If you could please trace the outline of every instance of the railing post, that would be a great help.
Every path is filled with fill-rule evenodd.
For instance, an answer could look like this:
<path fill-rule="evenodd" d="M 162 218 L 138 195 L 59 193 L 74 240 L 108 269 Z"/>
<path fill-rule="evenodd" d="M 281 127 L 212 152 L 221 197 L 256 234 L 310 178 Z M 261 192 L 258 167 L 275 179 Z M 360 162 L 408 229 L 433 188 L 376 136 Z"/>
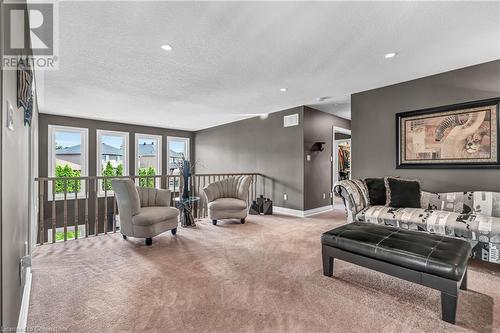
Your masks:
<path fill-rule="evenodd" d="M 85 180 L 85 237 L 87 238 L 89 234 L 89 194 L 90 190 L 89 185 L 89 180 L 87 177 Z"/>
<path fill-rule="evenodd" d="M 206 186 L 206 178 L 207 177 L 203 176 L 203 187 L 200 194 L 201 199 L 200 200 L 202 204 L 202 215 L 200 215 L 204 218 L 206 213 L 205 204 L 205 196 L 203 192 L 203 190 Z"/>
<path fill-rule="evenodd" d="M 117 219 L 117 202 L 116 195 L 113 191 L 113 232 L 116 233 L 117 229 L 117 223 L 116 225 Z"/>
<path fill-rule="evenodd" d="M 253 179 L 251 175 L 249 175 L 251 180 L 251 181 L 248 192 L 247 199 L 247 206 L 249 206 L 250 202 L 250 200 L 253 196 Z"/>
<path fill-rule="evenodd" d="M 196 177 L 194 174 L 191 178 L 191 190 L 192 196 L 196 196 Z M 196 210 L 194 212 L 196 216 L 193 217 L 195 217 L 199 216 Z M 192 203 L 192 206 L 196 205 L 196 203 Z M 192 210 L 193 209 L 195 207 L 191 207 Z"/>
<path fill-rule="evenodd" d="M 78 221 L 79 214 L 78 203 L 78 184 L 82 182 L 81 181 L 75 179 L 74 184 L 75 203 L 74 204 L 74 220 L 75 234 L 74 239 L 78 239 L 79 238 Z"/>
<path fill-rule="evenodd" d="M 106 178 L 104 189 L 104 226 L 103 228 L 104 234 L 107 234 L 108 226 L 108 209 L 107 196 L 107 189 L 108 179 Z"/>
<path fill-rule="evenodd" d="M 95 192 L 94 190 L 95 202 L 95 213 L 94 230 L 94 234 L 96 237 L 99 233 L 98 228 L 98 199 L 99 187 L 99 183 L 98 178 L 95 178 L 94 184 L 95 186 L 94 185 Z"/>
<path fill-rule="evenodd" d="M 262 181 L 262 190 L 263 194 L 267 196 L 266 189 L 267 178 L 266 177 L 262 175 L 261 177 Z"/>
<path fill-rule="evenodd" d="M 252 200 L 255 200 L 258 195 L 257 190 L 257 186 L 258 176 L 256 175 L 252 175 L 253 181 L 254 192 L 254 196 L 253 196 Z"/>
<path fill-rule="evenodd" d="M 44 181 L 40 180 L 38 181 L 39 189 L 39 225 L 40 232 L 39 239 L 39 244 L 44 244 L 45 231 L 44 220 L 45 222 L 44 215 L 44 203 L 45 205 L 44 198 Z"/>
<path fill-rule="evenodd" d="M 56 239 L 56 202 L 55 197 L 56 199 L 56 181 L 54 180 L 52 180 L 52 243 L 55 243 Z"/>
<path fill-rule="evenodd" d="M 63 198 L 63 237 L 64 241 L 67 241 L 67 191 L 68 187 L 67 178 L 65 178 L 64 181 L 64 185 L 63 189 L 64 193 Z"/>
<path fill-rule="evenodd" d="M 180 191 L 178 192 L 180 193 L 181 184 L 181 179 L 179 178 L 175 175 L 173 178 L 174 178 L 174 193 L 176 193 L 176 191 Z M 176 183 L 178 188 L 176 190 Z M 179 193 L 179 197 L 180 195 Z"/>

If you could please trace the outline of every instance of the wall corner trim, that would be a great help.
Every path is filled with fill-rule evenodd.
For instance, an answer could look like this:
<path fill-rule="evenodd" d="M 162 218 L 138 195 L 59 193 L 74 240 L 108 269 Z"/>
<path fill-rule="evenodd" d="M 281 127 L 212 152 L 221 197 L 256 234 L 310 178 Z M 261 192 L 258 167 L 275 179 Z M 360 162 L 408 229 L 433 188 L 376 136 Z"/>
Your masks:
<path fill-rule="evenodd" d="M 274 206 L 273 209 L 274 213 L 299 217 L 307 217 L 322 213 L 328 211 L 333 210 L 335 206 L 331 205 L 327 205 L 329 206 L 318 207 L 318 208 L 302 211 L 304 210 L 291 209 L 283 207 Z"/>
<path fill-rule="evenodd" d="M 23 296 L 19 315 L 17 332 L 27 332 L 27 323 L 29 306 L 32 280 L 32 276 L 31 267 L 26 268 L 26 279 L 23 291 Z"/>

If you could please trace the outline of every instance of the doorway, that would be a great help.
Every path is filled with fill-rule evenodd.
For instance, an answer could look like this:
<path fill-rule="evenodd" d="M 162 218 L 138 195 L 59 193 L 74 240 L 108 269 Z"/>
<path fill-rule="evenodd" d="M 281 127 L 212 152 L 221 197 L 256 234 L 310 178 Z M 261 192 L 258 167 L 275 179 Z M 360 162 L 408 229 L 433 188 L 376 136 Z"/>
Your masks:
<path fill-rule="evenodd" d="M 333 144 L 332 175 L 332 189 L 343 180 L 347 179 L 351 179 L 352 162 L 351 159 L 352 148 L 351 143 L 351 130 L 349 129 L 334 126 L 333 131 Z M 342 202 L 339 198 L 334 197 L 334 205 L 337 201 Z"/>

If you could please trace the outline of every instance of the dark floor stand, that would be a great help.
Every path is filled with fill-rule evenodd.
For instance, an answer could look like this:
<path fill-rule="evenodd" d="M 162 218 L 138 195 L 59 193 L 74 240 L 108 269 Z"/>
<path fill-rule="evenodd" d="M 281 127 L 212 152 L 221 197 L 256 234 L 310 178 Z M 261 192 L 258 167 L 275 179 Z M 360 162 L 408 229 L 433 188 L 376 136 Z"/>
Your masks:
<path fill-rule="evenodd" d="M 272 215 L 273 213 L 273 203 L 270 199 L 266 199 L 263 203 L 263 214 L 266 215 Z"/>
<path fill-rule="evenodd" d="M 264 196 L 260 195 L 257 199 L 251 202 L 249 209 L 249 214 L 254 215 L 258 215 L 262 214 L 267 215 L 272 215 L 273 213 L 273 202 L 268 198 L 264 198 Z"/>
<path fill-rule="evenodd" d="M 249 208 L 249 214 L 252 215 L 260 215 L 260 208 L 256 201 L 252 201 Z"/>
<path fill-rule="evenodd" d="M 458 289 L 467 290 L 467 270 L 464 274 L 461 281 L 456 281 L 425 273 L 420 272 L 374 259 L 352 253 L 328 246 L 322 245 L 323 275 L 330 277 L 333 275 L 334 260 L 335 258 L 390 275 L 441 291 L 442 320 L 455 325 L 458 294 Z"/>

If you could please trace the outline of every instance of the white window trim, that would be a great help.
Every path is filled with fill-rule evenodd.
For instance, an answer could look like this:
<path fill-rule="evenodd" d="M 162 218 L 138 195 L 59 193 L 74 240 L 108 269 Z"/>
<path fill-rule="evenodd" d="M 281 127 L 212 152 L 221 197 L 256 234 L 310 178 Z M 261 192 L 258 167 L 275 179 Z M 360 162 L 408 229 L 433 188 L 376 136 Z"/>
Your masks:
<path fill-rule="evenodd" d="M 162 164 L 162 139 L 163 139 L 161 135 L 157 135 L 147 134 L 136 133 L 135 136 L 135 175 L 138 176 L 139 165 L 138 160 L 139 155 L 138 154 L 138 145 L 139 139 L 145 139 L 156 140 L 158 145 L 157 146 L 157 152 L 158 156 L 157 157 L 158 161 L 157 166 L 157 171 L 158 175 L 163 175 Z M 158 189 L 161 183 L 161 178 L 155 178 L 155 184 Z M 139 180 L 137 177 L 137 184 Z"/>
<path fill-rule="evenodd" d="M 88 128 L 84 128 L 56 125 L 48 125 L 48 177 L 55 177 L 55 165 L 56 161 L 55 142 L 55 134 L 57 131 L 68 132 L 76 132 L 80 133 L 82 137 L 81 144 L 81 154 L 82 158 L 81 169 L 81 177 L 85 177 L 88 176 Z M 86 181 L 81 181 L 81 191 L 77 193 L 77 199 L 85 198 L 86 188 Z M 48 186 L 48 202 L 53 200 L 52 191 L 53 186 L 52 182 L 46 186 Z M 63 200 L 65 194 L 55 193 L 55 200 Z M 74 193 L 67 193 L 67 198 L 74 198 Z"/>
<path fill-rule="evenodd" d="M 108 130 L 103 130 L 97 129 L 96 132 L 96 176 L 102 176 L 102 165 L 101 161 L 102 143 L 102 137 L 107 135 L 112 136 L 119 136 L 123 137 L 124 141 L 123 152 L 123 176 L 129 176 L 129 158 L 129 133 L 125 132 Z M 105 195 L 105 193 L 101 187 L 102 179 L 98 183 L 98 196 L 100 197 Z M 111 190 L 105 192 L 108 195 L 115 193 Z"/>
<path fill-rule="evenodd" d="M 183 141 L 185 142 L 186 152 L 185 156 L 186 160 L 190 161 L 190 138 L 183 137 L 167 136 L 167 145 L 166 149 L 167 157 L 167 164 L 166 171 L 167 169 L 167 174 L 170 174 L 169 164 L 170 158 L 170 149 L 169 149 L 171 140 L 172 141 Z M 173 189 L 170 185 L 170 184 L 171 183 L 167 184 L 167 188 Z M 176 188 L 180 191 L 182 190 L 178 187 Z M 177 182 L 175 179 L 172 181 Z"/>
<path fill-rule="evenodd" d="M 170 170 L 169 169 L 170 151 L 169 146 L 170 148 L 170 142 L 173 141 L 184 141 L 185 143 L 186 148 L 186 152 L 185 156 L 188 161 L 190 160 L 190 138 L 182 137 L 167 136 L 167 145 L 166 149 L 167 157 L 167 174 Z"/>

